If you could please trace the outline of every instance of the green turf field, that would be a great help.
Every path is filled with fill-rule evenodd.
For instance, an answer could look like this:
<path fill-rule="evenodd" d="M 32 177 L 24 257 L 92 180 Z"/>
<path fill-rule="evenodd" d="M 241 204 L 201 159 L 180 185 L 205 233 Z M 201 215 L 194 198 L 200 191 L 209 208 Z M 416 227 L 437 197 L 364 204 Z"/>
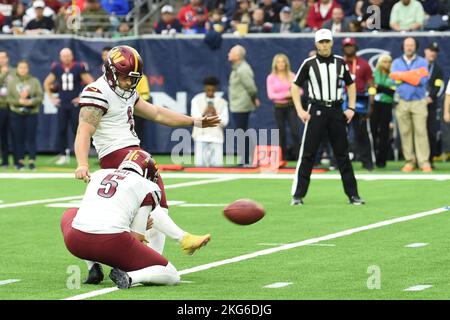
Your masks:
<path fill-rule="evenodd" d="M 327 173 L 330 179 L 313 180 L 304 207 L 289 206 L 291 181 L 288 175 L 277 175 L 270 179 L 260 179 L 257 175 L 237 176 L 229 175 L 230 181 L 216 182 L 220 174 L 194 178 L 190 175 L 172 177 L 172 173 L 164 173 L 168 199 L 177 203 L 171 206 L 170 214 L 181 227 L 193 233 L 212 233 L 212 241 L 192 256 L 185 256 L 174 241 L 166 239 L 165 255 L 181 273 L 182 283 L 174 287 L 142 286 L 95 295 L 89 299 L 377 299 L 450 299 L 450 271 L 448 267 L 450 240 L 449 211 L 445 210 L 406 221 L 375 227 L 375 223 L 446 207 L 450 204 L 450 164 L 437 163 L 438 170 L 430 175 L 416 173 L 417 180 L 375 180 L 380 173 L 399 173 L 400 163 L 390 163 L 386 170 L 376 170 L 370 174 L 373 180 L 359 179 L 360 194 L 368 203 L 364 206 L 348 206 L 340 181 L 331 177 L 338 172 Z M 76 285 L 76 269 L 81 270 L 81 283 L 87 274 L 84 263 L 73 256 L 65 249 L 59 225 L 64 206 L 75 205 L 84 190 L 84 183 L 70 178 L 19 179 L 2 177 L 3 173 L 16 173 L 13 169 L 0 172 L 0 299 L 64 299 L 115 286 L 108 278 L 100 285 Z M 266 216 L 256 224 L 248 226 L 238 226 L 226 220 L 222 213 L 222 205 L 240 198 L 251 198 L 261 203 L 266 209 Z M 52 170 L 47 157 L 42 157 L 38 165 L 37 173 L 73 171 L 68 165 L 65 169 Z M 432 286 L 420 291 L 403 291 L 418 284 Z M 176 187 L 179 183 L 199 181 L 200 185 Z M 278 288 L 265 288 L 264 286 L 283 282 L 288 284 Z M 355 229 L 351 235 L 340 232 L 369 225 L 367 230 Z M 329 239 L 318 239 L 310 246 L 306 240 L 323 237 L 331 234 Z M 405 246 L 414 243 L 426 243 L 422 247 L 410 248 Z M 39 203 L 22 203 L 33 200 L 47 200 Z M 209 204 L 218 206 L 202 207 L 194 204 Z M 164 162 L 168 158 L 157 157 L 159 163 Z M 290 249 L 284 245 L 293 243 L 297 245 Z M 6 284 L 5 280 L 19 280 Z M 225 260 L 239 256 L 235 261 Z M 432 178 L 440 173 L 438 180 Z M 106 277 L 110 270 L 106 267 Z"/>

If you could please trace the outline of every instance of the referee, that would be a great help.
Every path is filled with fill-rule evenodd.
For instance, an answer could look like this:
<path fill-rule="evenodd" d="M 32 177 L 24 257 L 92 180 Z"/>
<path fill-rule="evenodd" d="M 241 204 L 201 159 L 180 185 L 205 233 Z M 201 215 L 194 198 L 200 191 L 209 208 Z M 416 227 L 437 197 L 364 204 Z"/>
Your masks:
<path fill-rule="evenodd" d="M 342 57 L 332 54 L 332 47 L 333 43 L 331 30 L 321 29 L 315 33 L 315 45 L 319 53 L 303 61 L 297 73 L 291 88 L 292 97 L 299 117 L 305 124 L 298 162 L 292 188 L 292 205 L 303 205 L 303 199 L 307 192 L 315 156 L 323 136 L 326 132 L 331 143 L 343 183 L 345 192 L 349 199 L 349 203 L 355 205 L 361 205 L 365 202 L 358 196 L 357 185 L 352 166 L 348 154 L 347 125 L 355 114 L 356 88 L 345 62 Z M 308 86 L 309 102 L 307 111 L 303 108 L 300 98 L 300 88 L 306 81 Z M 342 81 L 346 83 L 349 100 L 349 108 L 342 112 Z"/>

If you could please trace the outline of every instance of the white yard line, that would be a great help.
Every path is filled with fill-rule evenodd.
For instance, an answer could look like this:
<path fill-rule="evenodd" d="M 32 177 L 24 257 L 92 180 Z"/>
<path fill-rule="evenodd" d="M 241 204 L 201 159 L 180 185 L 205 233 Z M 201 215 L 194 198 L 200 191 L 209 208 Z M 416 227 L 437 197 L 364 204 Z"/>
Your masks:
<path fill-rule="evenodd" d="M 7 280 L 1 280 L 0 282 L 0 286 L 3 285 L 4 285 L 17 282 L 22 281 L 19 279 L 9 279 Z"/>
<path fill-rule="evenodd" d="M 5 204 L 0 204 L 0 209 L 7 208 L 25 206 L 48 203 L 59 202 L 82 199 L 82 195 L 77 196 L 66 197 L 46 199 L 20 202 Z M 202 180 L 182 183 L 174 184 L 165 186 L 165 189 L 172 189 L 202 185 L 213 183 L 217 183 L 226 181 L 230 181 L 236 179 L 233 177 L 222 177 L 222 178 Z"/>
<path fill-rule="evenodd" d="M 288 286 L 294 283 L 291 282 L 278 282 L 268 285 L 267 285 L 262 288 L 280 288 Z"/>
<path fill-rule="evenodd" d="M 271 179 L 292 180 L 294 175 L 293 174 L 279 173 L 243 173 L 239 174 L 229 173 L 184 173 L 162 172 L 162 178 L 203 179 L 207 178 L 212 179 L 226 178 L 241 179 Z M 420 173 L 416 174 L 356 174 L 356 178 L 359 180 L 366 180 L 370 181 L 375 180 L 434 180 L 443 181 L 450 180 L 450 174 L 427 174 Z M 0 173 L 0 179 L 74 179 L 73 173 Z M 341 178 L 340 174 L 336 173 L 323 173 L 319 174 L 312 174 L 311 178 L 319 180 L 340 180 Z"/>
<path fill-rule="evenodd" d="M 282 245 L 278 247 L 262 250 L 228 259 L 218 261 L 183 270 L 179 272 L 179 276 L 183 275 L 206 270 L 220 266 L 247 260 L 250 259 L 271 254 L 282 251 L 304 246 L 314 244 L 320 242 L 343 237 L 357 233 L 390 225 L 420 218 L 445 212 L 450 210 L 448 207 L 445 207 L 401 217 L 382 221 L 364 226 L 354 228 L 331 234 L 294 243 Z M 116 286 L 112 288 L 97 290 L 83 294 L 78 295 L 64 299 L 65 300 L 80 300 L 89 298 L 119 290 Z"/>
<path fill-rule="evenodd" d="M 416 285 L 411 287 L 410 287 L 406 289 L 403 290 L 405 291 L 422 291 L 424 290 L 432 287 L 432 285 Z"/>

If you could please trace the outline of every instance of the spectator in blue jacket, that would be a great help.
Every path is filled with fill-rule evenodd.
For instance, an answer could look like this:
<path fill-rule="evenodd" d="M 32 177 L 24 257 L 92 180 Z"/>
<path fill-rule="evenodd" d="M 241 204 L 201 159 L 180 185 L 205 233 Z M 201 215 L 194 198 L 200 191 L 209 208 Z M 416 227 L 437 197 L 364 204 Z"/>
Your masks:
<path fill-rule="evenodd" d="M 423 172 L 432 172 L 429 160 L 430 150 L 427 131 L 427 114 L 428 116 L 426 93 L 428 81 L 428 63 L 424 58 L 417 55 L 418 44 L 416 39 L 408 37 L 403 40 L 403 49 L 404 55 L 398 58 L 393 61 L 391 77 L 397 81 L 398 86 L 396 92 L 399 96 L 400 100 L 396 108 L 396 115 L 399 128 L 403 154 L 406 162 L 402 169 L 403 172 L 409 172 L 414 171 L 417 165 L 421 168 Z M 415 81 L 407 77 L 404 72 L 421 74 L 420 78 Z M 392 73 L 403 74 L 401 81 Z"/>
<path fill-rule="evenodd" d="M 110 14 L 114 13 L 118 16 L 123 16 L 127 14 L 130 10 L 129 4 L 128 0 L 101 0 L 101 5 L 104 10 L 105 10 Z"/>

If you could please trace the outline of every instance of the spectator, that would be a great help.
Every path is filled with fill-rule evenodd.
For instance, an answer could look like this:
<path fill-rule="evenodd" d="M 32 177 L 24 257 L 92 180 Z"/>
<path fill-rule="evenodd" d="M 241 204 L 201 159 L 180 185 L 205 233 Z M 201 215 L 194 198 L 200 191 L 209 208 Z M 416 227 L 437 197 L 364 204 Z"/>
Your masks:
<path fill-rule="evenodd" d="M 56 0 L 45 0 L 45 4 L 55 12 L 59 12 L 60 9 L 63 5 L 60 1 Z"/>
<path fill-rule="evenodd" d="M 300 29 L 304 29 L 306 26 L 306 21 L 307 15 L 309 11 L 309 6 L 305 2 L 305 0 L 292 0 L 291 3 L 291 7 L 294 21 L 299 25 Z"/>
<path fill-rule="evenodd" d="M 38 79 L 29 74 L 29 63 L 23 60 L 18 63 L 16 74 L 8 84 L 8 91 L 7 100 L 11 110 L 11 128 L 14 147 L 14 155 L 16 168 L 21 171 L 25 165 L 24 161 L 25 155 L 25 147 L 27 148 L 29 160 L 28 165 L 29 169 L 34 171 L 35 167 L 36 154 L 36 144 L 37 126 L 39 109 L 43 100 L 43 92 L 42 87 Z"/>
<path fill-rule="evenodd" d="M 328 21 L 323 24 L 323 28 L 331 30 L 334 33 L 345 32 L 349 32 L 348 24 L 345 22 L 344 17 L 345 19 L 343 10 L 339 7 L 335 7 L 332 12 L 332 16 L 331 20 Z"/>
<path fill-rule="evenodd" d="M 422 29 L 424 24 L 425 14 L 422 5 L 416 0 L 401 0 L 394 5 L 391 12 L 390 19 L 390 26 L 392 30 L 397 31 L 414 31 Z"/>
<path fill-rule="evenodd" d="M 130 28 L 129 24 L 126 22 L 121 22 L 116 33 L 114 34 L 112 38 L 120 38 L 130 36 L 134 35 Z"/>
<path fill-rule="evenodd" d="M 405 159 L 405 164 L 402 169 L 403 172 L 410 172 L 415 170 L 417 164 L 424 172 L 431 172 L 432 170 L 429 161 L 430 148 L 427 133 L 427 107 L 426 92 L 428 81 L 428 64 L 426 60 L 416 54 L 418 45 L 416 40 L 411 37 L 406 37 L 403 42 L 403 49 L 404 55 L 394 60 L 390 77 L 400 82 L 395 92 L 399 95 L 400 100 L 396 108 L 396 116 L 400 133 L 403 155 Z M 415 72 L 414 75 L 420 74 L 419 80 L 412 78 L 411 71 Z"/>
<path fill-rule="evenodd" d="M 25 15 L 23 18 L 23 24 L 26 25 L 32 20 L 36 18 L 36 11 L 34 6 L 34 2 L 39 2 L 42 7 L 43 0 L 33 0 L 33 1 L 30 7 L 25 11 Z M 53 10 L 44 4 L 44 8 L 43 15 L 46 17 L 53 18 L 54 14 L 55 16 L 55 11 Z"/>
<path fill-rule="evenodd" d="M 12 14 L 6 19 L 5 24 L 2 29 L 3 33 L 10 34 L 22 34 L 24 30 L 24 25 L 23 21 L 25 14 L 25 6 L 20 2 L 18 2 L 13 5 L 12 10 Z"/>
<path fill-rule="evenodd" d="M 274 24 L 273 32 L 284 33 L 297 33 L 301 31 L 298 25 L 293 21 L 293 17 L 291 8 L 288 6 L 284 6 L 280 13 L 280 21 L 282 22 Z"/>
<path fill-rule="evenodd" d="M 129 4 L 128 0 L 101 0 L 101 6 L 104 10 L 110 14 L 114 13 L 119 16 L 123 16 L 127 15 L 130 10 Z"/>
<path fill-rule="evenodd" d="M 178 19 L 182 26 L 185 32 L 190 33 L 204 33 L 204 25 L 208 18 L 208 9 L 202 4 L 202 0 L 190 0 L 189 4 L 181 8 L 178 14 Z"/>
<path fill-rule="evenodd" d="M 373 110 L 373 97 L 368 95 L 368 88 L 373 86 L 372 70 L 366 60 L 356 55 L 357 49 L 357 45 L 354 38 L 345 38 L 342 42 L 343 51 L 344 55 L 344 59 L 351 75 L 356 84 L 356 102 L 354 115 L 351 124 L 353 131 L 356 150 L 359 159 L 362 163 L 362 167 L 368 171 L 372 171 L 374 166 L 372 155 L 372 147 L 369 136 L 368 127 L 368 120 Z"/>
<path fill-rule="evenodd" d="M 295 76 L 295 75 L 291 70 L 289 58 L 284 54 L 276 54 L 272 61 L 272 70 L 266 79 L 267 94 L 269 99 L 274 103 L 274 108 L 275 118 L 280 136 L 280 146 L 282 150 L 284 159 L 297 159 L 300 146 L 300 132 L 299 123 L 295 107 L 293 103 L 292 96 L 290 91 L 292 82 Z M 286 121 L 290 128 L 292 140 L 292 145 L 288 148 L 286 138 Z"/>
<path fill-rule="evenodd" d="M 263 9 L 259 8 L 258 8 L 253 11 L 252 18 L 253 18 L 251 23 L 249 27 L 249 32 L 252 33 L 268 33 L 272 32 L 273 28 L 273 24 L 270 22 L 265 22 L 264 19 L 264 13 Z"/>
<path fill-rule="evenodd" d="M 102 8 L 97 0 L 87 0 L 85 4 L 85 8 L 81 15 L 81 31 L 89 33 L 95 33 L 97 36 L 101 36 L 110 29 L 110 21 L 108 13 Z"/>
<path fill-rule="evenodd" d="M 350 32 L 362 32 L 363 30 L 363 29 L 361 24 L 362 23 L 355 19 L 348 22 L 349 33 Z"/>
<path fill-rule="evenodd" d="M 425 58 L 427 62 L 430 75 L 429 78 L 427 92 L 428 93 L 427 100 L 428 113 L 427 120 L 427 128 L 430 147 L 430 164 L 433 168 L 433 158 L 439 155 L 438 144 L 438 134 L 440 122 L 437 117 L 438 101 L 444 90 L 444 83 L 442 70 L 440 66 L 436 61 L 439 51 L 438 43 L 434 42 L 424 49 Z"/>
<path fill-rule="evenodd" d="M 191 102 L 191 117 L 213 116 L 218 115 L 221 120 L 220 126 L 208 128 L 193 128 L 192 137 L 195 142 L 195 162 L 196 166 L 202 166 L 206 167 L 215 166 L 223 166 L 224 127 L 228 124 L 228 103 L 216 93 L 219 81 L 216 77 L 208 77 L 203 80 L 204 88 L 204 92 L 196 95 Z"/>
<path fill-rule="evenodd" d="M 220 9 L 214 9 L 214 10 L 210 12 L 210 16 L 205 26 L 206 29 L 209 30 L 212 28 L 215 32 L 220 33 L 222 33 L 226 31 L 227 27 L 226 18 L 223 14 L 222 10 Z"/>
<path fill-rule="evenodd" d="M 312 6 L 309 11 L 307 19 L 307 25 L 313 30 L 317 30 L 322 28 L 323 23 L 331 19 L 333 10 L 336 7 L 341 7 L 335 0 L 320 0 Z"/>
<path fill-rule="evenodd" d="M 385 168 L 388 156 L 389 144 L 389 126 L 392 119 L 392 110 L 394 102 L 393 95 L 394 97 L 395 90 L 394 81 L 388 76 L 391 70 L 392 58 L 389 54 L 383 54 L 378 59 L 375 70 L 373 73 L 374 81 L 374 86 L 377 92 L 375 96 L 374 107 L 373 112 L 370 118 L 371 130 L 373 138 L 376 157 L 376 166 L 379 168 Z"/>
<path fill-rule="evenodd" d="M 25 34 L 44 34 L 53 33 L 55 26 L 53 19 L 49 17 L 44 16 L 44 12 L 45 4 L 43 1 L 37 0 L 32 4 L 35 10 L 36 17 L 30 21 L 28 23 L 25 27 Z"/>
<path fill-rule="evenodd" d="M 257 96 L 258 91 L 255 83 L 254 74 L 252 68 L 245 60 L 246 54 L 245 48 L 240 45 L 236 45 L 228 52 L 228 59 L 232 65 L 232 71 L 229 78 L 229 86 L 228 90 L 229 94 L 229 103 L 236 129 L 241 129 L 245 132 L 248 129 L 250 113 L 260 106 L 260 102 Z M 245 166 L 250 165 L 250 145 L 248 139 L 245 139 L 245 146 L 238 146 L 238 152 L 239 158 L 238 163 Z"/>
<path fill-rule="evenodd" d="M 239 7 L 238 8 L 233 15 L 231 23 L 231 26 L 235 29 L 237 29 L 237 25 L 240 24 L 245 24 L 250 25 L 252 12 L 250 6 L 249 0 L 238 0 Z"/>
<path fill-rule="evenodd" d="M 159 21 L 155 22 L 153 27 L 156 34 L 172 34 L 181 33 L 182 29 L 182 25 L 180 23 L 176 18 L 173 7 L 170 5 L 164 5 L 161 10 L 161 17 Z"/>
<path fill-rule="evenodd" d="M 354 16 L 355 14 L 355 8 L 357 1 L 355 0 L 336 0 L 338 4 L 342 7 L 344 16 L 349 17 Z"/>
<path fill-rule="evenodd" d="M 260 3 L 259 7 L 264 10 L 264 21 L 267 22 L 274 23 L 278 23 L 280 22 L 280 18 L 279 14 L 281 10 L 282 6 L 278 3 L 276 1 L 274 2 L 271 0 L 261 0 Z"/>
<path fill-rule="evenodd" d="M 55 33 L 60 34 L 66 34 L 75 32 L 77 28 L 76 23 L 75 25 L 76 21 L 73 17 L 75 16 L 72 14 L 73 8 L 73 6 L 65 5 L 59 9 L 59 10 L 56 16 L 55 17 Z"/>
<path fill-rule="evenodd" d="M 10 149 L 9 148 L 9 133 L 10 117 L 10 113 L 7 101 L 8 85 L 12 78 L 14 74 L 14 70 L 9 63 L 9 59 L 7 51 L 3 50 L 0 50 L 0 133 L 1 159 L 0 168 L 7 168 L 9 165 L 9 160 L 8 158 Z"/>

